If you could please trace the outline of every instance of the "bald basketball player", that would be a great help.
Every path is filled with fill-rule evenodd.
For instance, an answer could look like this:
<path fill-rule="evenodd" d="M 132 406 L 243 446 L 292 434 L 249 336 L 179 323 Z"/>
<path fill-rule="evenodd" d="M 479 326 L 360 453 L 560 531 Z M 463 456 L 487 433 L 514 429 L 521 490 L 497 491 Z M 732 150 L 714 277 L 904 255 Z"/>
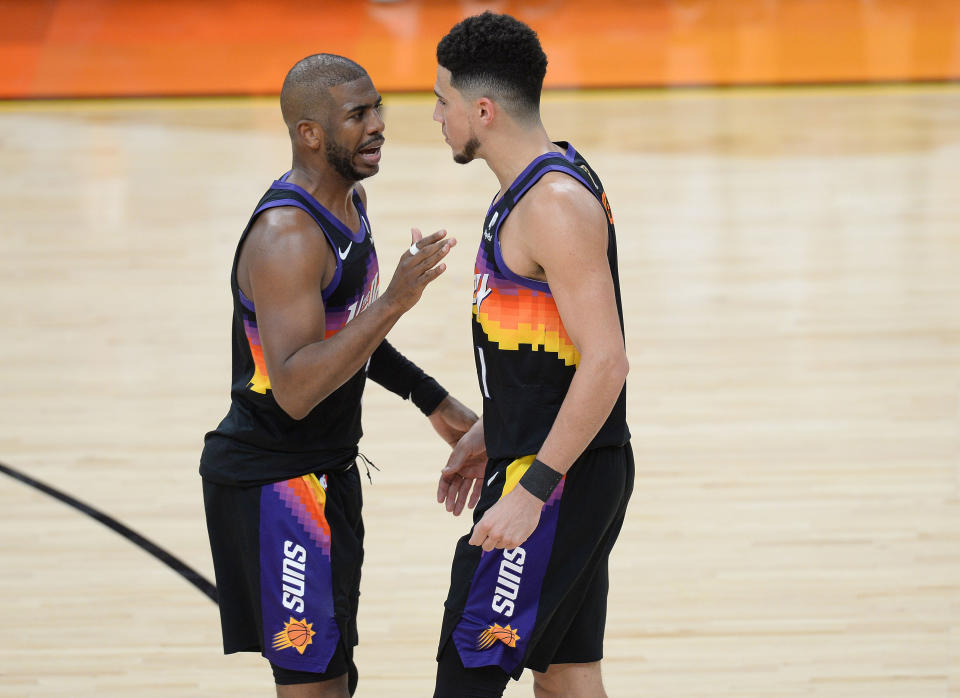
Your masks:
<path fill-rule="evenodd" d="M 442 261 L 456 243 L 441 231 L 424 237 L 414 228 L 411 247 L 403 252 L 386 290 L 379 292 L 379 270 L 361 180 L 378 172 L 384 138 L 380 96 L 364 69 L 350 59 L 321 53 L 301 60 L 289 71 L 282 88 L 281 109 L 292 143 L 292 169 L 272 183 L 256 207 L 238 243 L 231 276 L 234 312 L 231 406 L 222 423 L 206 436 L 200 467 L 209 535 L 217 582 L 225 653 L 255 650 L 270 661 L 279 697 L 344 697 L 354 694 L 358 676 L 353 660 L 363 540 L 360 481 L 356 461 L 361 430 L 361 400 L 367 376 L 419 407 L 443 439 L 453 445 L 478 418 L 384 340 L 389 330 L 420 298 L 426 286 L 446 269 Z"/>
<path fill-rule="evenodd" d="M 510 677 L 518 678 L 526 667 L 534 671 L 534 694 L 539 698 L 604 698 L 600 669 L 608 588 L 607 561 L 622 524 L 633 485 L 634 466 L 625 414 L 627 363 L 618 278 L 614 218 L 598 175 L 571 143 L 551 141 L 540 118 L 539 103 L 547 60 L 533 29 L 507 15 L 486 13 L 460 21 L 438 44 L 435 116 L 458 164 L 482 158 L 500 183 L 483 223 L 474 273 L 473 340 L 479 386 L 483 396 L 483 417 L 456 446 L 439 484 L 438 499 L 459 514 L 471 482 L 483 482 L 471 532 L 461 539 L 456 549 L 440 640 L 435 698 L 500 697 Z"/>

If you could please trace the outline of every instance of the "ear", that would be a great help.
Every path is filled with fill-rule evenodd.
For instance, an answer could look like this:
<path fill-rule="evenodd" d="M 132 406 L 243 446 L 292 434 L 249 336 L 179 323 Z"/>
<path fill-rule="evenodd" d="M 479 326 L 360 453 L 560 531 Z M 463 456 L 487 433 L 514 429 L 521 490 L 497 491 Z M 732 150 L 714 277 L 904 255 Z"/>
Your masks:
<path fill-rule="evenodd" d="M 475 101 L 476 114 L 481 124 L 488 127 L 493 121 L 498 111 L 498 105 L 493 101 L 487 97 L 482 97 Z"/>
<path fill-rule="evenodd" d="M 312 150 L 318 150 L 324 146 L 324 132 L 318 121 L 302 120 L 296 124 L 296 130 L 300 139 L 306 147 Z"/>

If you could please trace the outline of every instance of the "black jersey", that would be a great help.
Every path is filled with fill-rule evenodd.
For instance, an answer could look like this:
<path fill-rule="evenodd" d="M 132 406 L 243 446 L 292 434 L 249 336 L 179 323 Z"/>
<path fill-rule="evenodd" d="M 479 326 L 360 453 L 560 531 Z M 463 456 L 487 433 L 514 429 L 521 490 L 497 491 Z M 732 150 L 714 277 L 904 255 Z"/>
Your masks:
<path fill-rule="evenodd" d="M 498 232 L 504 221 L 527 191 L 547 172 L 563 172 L 583 184 L 602 203 L 608 219 L 608 256 L 622 332 L 623 326 L 613 217 L 600 180 L 583 158 L 568 143 L 558 143 L 565 153 L 547 153 L 535 159 L 491 206 L 486 217 L 475 267 L 472 327 L 478 377 L 484 400 L 483 413 L 487 454 L 489 458 L 513 458 L 537 453 L 553 424 L 579 363 L 579 353 L 565 330 L 548 284 L 517 275 L 506 266 L 501 254 Z M 587 449 L 625 444 L 630 439 L 625 416 L 626 390 L 624 386 L 611 413 Z"/>
<path fill-rule="evenodd" d="M 260 340 L 254 303 L 242 293 L 237 281 L 237 265 L 243 244 L 257 217 L 266 209 L 282 206 L 293 206 L 308 212 L 337 255 L 335 277 L 322 292 L 325 310 L 325 339 L 333 336 L 378 296 L 379 268 L 367 217 L 358 193 L 354 191 L 353 198 L 361 223 L 359 231 L 351 231 L 301 187 L 286 181 L 288 174 L 274 182 L 258 204 L 238 243 L 231 275 L 233 307 L 231 406 L 227 415 L 216 429 L 206 435 L 200 470 L 204 479 L 227 484 L 252 484 L 284 480 L 320 470 L 334 470 L 349 466 L 353 462 L 361 434 L 361 400 L 366 378 L 366 368 L 360 370 L 320 403 L 303 420 L 295 420 L 280 408 L 273 395 Z"/>

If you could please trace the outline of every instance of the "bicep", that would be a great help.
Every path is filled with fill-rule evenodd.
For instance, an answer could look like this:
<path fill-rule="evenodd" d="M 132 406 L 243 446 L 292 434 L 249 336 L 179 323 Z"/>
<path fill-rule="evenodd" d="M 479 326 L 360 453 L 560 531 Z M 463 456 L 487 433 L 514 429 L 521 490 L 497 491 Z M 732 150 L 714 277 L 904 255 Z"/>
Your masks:
<path fill-rule="evenodd" d="M 323 290 L 327 267 L 331 254 L 328 244 L 320 231 L 285 230 L 265 234 L 259 238 L 248 265 L 250 283 L 257 315 L 258 328 L 269 375 L 278 379 L 285 362 L 303 346 L 323 340 L 325 335 L 325 311 L 323 299 Z"/>
<path fill-rule="evenodd" d="M 574 208 L 562 207 L 558 214 L 541 220 L 534 234 L 535 260 L 543 269 L 565 329 L 581 355 L 596 348 L 622 352 L 623 341 L 613 280 L 607 255 L 608 236 L 605 217 L 598 206 L 596 211 L 582 203 Z"/>

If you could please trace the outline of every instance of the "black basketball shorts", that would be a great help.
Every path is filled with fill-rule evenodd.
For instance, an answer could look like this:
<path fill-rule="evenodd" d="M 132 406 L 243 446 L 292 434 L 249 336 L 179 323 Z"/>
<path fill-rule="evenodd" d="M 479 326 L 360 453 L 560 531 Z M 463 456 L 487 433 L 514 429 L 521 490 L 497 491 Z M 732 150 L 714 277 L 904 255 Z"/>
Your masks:
<path fill-rule="evenodd" d="M 621 447 L 604 447 L 585 452 L 572 466 L 544 506 L 537 529 L 523 544 L 511 550 L 496 549 L 489 552 L 468 544 L 470 533 L 459 540 L 452 565 L 451 585 L 445 605 L 438 659 L 448 642 L 453 643 L 465 668 L 496 666 L 517 679 L 525 667 L 544 672 L 550 664 L 594 662 L 602 659 L 608 588 L 608 559 L 623 523 L 634 480 L 634 460 L 629 443 Z M 487 463 L 484 488 L 474 515 L 474 523 L 517 483 L 535 457 L 531 455 L 514 460 L 493 460 Z"/>
<path fill-rule="evenodd" d="M 218 590 L 224 652 L 253 651 L 262 653 L 274 666 L 291 671 L 315 673 L 317 681 L 333 678 L 352 668 L 353 647 L 357 644 L 356 621 L 363 550 L 362 493 L 356 466 L 346 471 L 311 474 L 262 486 L 238 487 L 204 481 L 203 488 L 207 522 Z M 348 666 L 340 658 L 345 654 Z M 339 645 L 344 651 L 335 654 Z"/>

